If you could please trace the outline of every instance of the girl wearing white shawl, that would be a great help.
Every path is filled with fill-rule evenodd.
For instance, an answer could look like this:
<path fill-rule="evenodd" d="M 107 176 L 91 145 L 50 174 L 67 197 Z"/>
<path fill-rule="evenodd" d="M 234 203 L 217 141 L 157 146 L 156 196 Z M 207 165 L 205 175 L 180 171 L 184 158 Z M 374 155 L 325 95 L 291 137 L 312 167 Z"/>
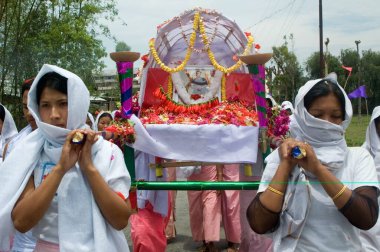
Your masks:
<path fill-rule="evenodd" d="M 378 178 L 380 181 L 380 105 L 374 108 L 369 125 L 366 132 L 366 140 L 362 147 L 363 147 L 369 151 L 371 155 L 374 159 Z M 380 251 L 380 221 L 378 220 L 375 226 L 369 230 L 360 232 L 360 238 L 363 244 L 365 251 Z"/>
<path fill-rule="evenodd" d="M 0 163 L 2 162 L 3 158 L 2 158 L 5 145 L 11 140 L 11 138 L 17 135 L 18 131 L 12 116 L 8 110 L 1 103 L 0 106 Z"/>
<path fill-rule="evenodd" d="M 369 229 L 375 224 L 378 216 L 378 182 L 373 159 L 367 151 L 359 147 L 348 148 L 344 138 L 344 131 L 348 126 L 352 116 L 352 106 L 345 92 L 338 84 L 335 75 L 320 79 L 309 81 L 299 90 L 295 102 L 295 119 L 297 123 L 291 126 L 292 135 L 296 139 L 288 139 L 282 143 L 280 147 L 267 158 L 267 163 L 256 198 L 252 202 L 247 211 L 247 216 L 251 226 L 254 231 L 261 234 L 272 232 L 274 251 L 361 251 L 362 247 L 359 237 L 359 229 Z M 305 157 L 298 159 L 292 157 L 291 152 L 297 145 L 306 151 Z"/>
<path fill-rule="evenodd" d="M 58 251 L 129 251 L 125 237 L 122 231 L 117 231 L 124 228 L 127 224 L 130 213 L 130 205 L 124 201 L 129 196 L 130 178 L 124 162 L 123 155 L 117 146 L 96 136 L 95 132 L 84 130 L 86 117 L 89 105 L 89 92 L 81 79 L 74 74 L 58 67 L 49 65 L 44 65 L 37 76 L 29 92 L 28 107 L 36 120 L 38 128 L 26 137 L 22 145 L 16 146 L 0 168 L 0 183 L 3 187 L 0 196 L 0 250 L 7 250 L 9 245 L 7 240 L 14 227 L 19 231 L 24 232 L 33 228 L 33 233 L 38 239 L 36 251 L 45 251 L 46 247 L 51 247 Z M 73 135 L 79 131 L 86 135 L 84 143 L 80 144 L 72 144 Z M 26 154 L 20 159 L 20 153 Z"/>
<path fill-rule="evenodd" d="M 110 124 L 113 119 L 113 118 L 110 112 L 104 111 L 102 111 L 97 115 L 93 128 L 96 131 L 103 131 L 105 127 L 106 127 Z"/>
<path fill-rule="evenodd" d="M 281 108 L 281 109 L 286 110 L 288 111 L 291 116 L 294 112 L 294 109 L 292 103 L 289 101 L 284 101 L 283 103 L 282 101 Z"/>

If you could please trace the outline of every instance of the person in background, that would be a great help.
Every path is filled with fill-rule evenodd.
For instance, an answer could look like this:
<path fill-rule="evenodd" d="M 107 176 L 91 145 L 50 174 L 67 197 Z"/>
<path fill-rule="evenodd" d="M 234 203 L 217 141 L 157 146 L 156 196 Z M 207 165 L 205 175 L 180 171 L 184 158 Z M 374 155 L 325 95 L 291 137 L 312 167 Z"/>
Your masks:
<path fill-rule="evenodd" d="M 290 116 L 294 113 L 294 109 L 292 103 L 289 101 L 284 101 L 283 103 L 282 101 L 281 108 L 282 110 L 286 110 L 287 111 L 289 116 Z"/>
<path fill-rule="evenodd" d="M 35 251 L 130 251 L 122 229 L 128 224 L 131 208 L 128 198 L 131 181 L 122 153 L 119 148 L 97 136 L 96 132 L 86 129 L 85 123 L 90 101 L 88 91 L 82 80 L 76 75 L 59 67 L 45 64 L 38 74 L 29 92 L 28 107 L 36 121 L 38 128 L 24 139 L 22 145 L 17 145 L 0 167 L 0 184 L 4 187 L 0 196 L 0 250 L 6 250 L 9 245 L 5 241 L 14 228 L 21 232 L 32 231 L 37 240 Z M 21 162 L 19 153 L 26 153 Z"/>
<path fill-rule="evenodd" d="M 104 129 L 105 128 L 110 125 L 110 124 L 113 120 L 111 113 L 104 111 L 102 111 L 97 115 L 94 126 L 94 130 L 97 131 L 103 131 Z"/>
<path fill-rule="evenodd" d="M 358 147 L 348 147 L 344 137 L 344 133 L 352 118 L 352 105 L 343 89 L 337 82 L 335 73 L 324 78 L 308 81 L 298 92 L 295 102 L 295 118 L 297 125 L 290 128 L 293 138 L 287 138 L 266 160 L 267 164 L 262 177 L 258 193 L 247 210 L 247 217 L 252 229 L 259 234 L 272 233 L 274 251 L 362 251 L 362 245 L 359 238 L 359 229 L 367 230 L 374 226 L 377 220 L 379 208 L 378 204 L 379 186 L 373 159 L 365 149 Z M 352 181 L 356 183 L 343 183 Z"/>
<path fill-rule="evenodd" d="M 221 215 L 221 195 L 219 191 L 215 190 L 204 190 L 202 191 L 187 191 L 189 207 L 190 226 L 193 240 L 199 242 L 203 242 L 203 244 L 199 251 L 203 251 L 214 252 L 218 250 L 214 243 L 220 240 L 220 225 L 222 216 Z M 188 177 L 188 181 L 218 181 L 217 170 L 216 165 L 211 165 L 209 166 L 201 166 L 200 172 L 194 173 Z"/>
<path fill-rule="evenodd" d="M 22 85 L 21 96 L 22 94 L 23 113 L 24 117 L 29 124 L 24 128 L 14 137 L 7 144 L 4 149 L 3 159 L 5 160 L 9 153 L 14 149 L 16 145 L 21 144 L 23 139 L 33 131 L 37 128 L 36 122 L 30 112 L 27 106 L 28 102 L 28 94 L 31 86 L 33 82 L 34 78 L 32 78 L 24 81 Z M 20 252 L 18 251 L 27 252 L 33 252 L 36 244 L 36 240 L 33 236 L 31 230 L 25 233 L 21 233 L 16 230 L 14 236 L 12 248 L 12 252 Z"/>
<path fill-rule="evenodd" d="M 6 145 L 14 136 L 18 134 L 18 131 L 12 116 L 8 110 L 7 111 L 6 107 L 1 104 L 0 105 L 0 164 L 2 163 L 3 159 L 3 155 L 4 149 Z"/>
<path fill-rule="evenodd" d="M 366 133 L 366 140 L 362 147 L 368 150 L 371 155 L 374 159 L 378 179 L 380 182 L 380 105 L 374 108 Z M 374 227 L 367 231 L 361 230 L 360 233 L 360 239 L 363 244 L 364 251 L 380 251 L 380 221 L 378 220 Z M 379 203 L 380 206 L 380 200 Z"/>

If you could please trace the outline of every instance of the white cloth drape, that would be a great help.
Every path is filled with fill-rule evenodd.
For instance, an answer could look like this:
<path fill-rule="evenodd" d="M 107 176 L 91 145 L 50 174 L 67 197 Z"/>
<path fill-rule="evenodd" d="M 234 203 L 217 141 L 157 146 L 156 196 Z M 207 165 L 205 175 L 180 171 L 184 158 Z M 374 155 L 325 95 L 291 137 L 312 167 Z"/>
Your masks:
<path fill-rule="evenodd" d="M 152 155 L 175 160 L 188 160 L 209 162 L 232 163 L 255 163 L 258 143 L 258 127 L 250 126 L 220 125 L 190 125 L 178 124 L 166 125 L 162 124 L 156 125 L 143 125 L 139 119 L 133 115 L 130 119 L 135 123 L 134 127 L 137 135 L 135 143 L 131 146 L 136 149 Z"/>

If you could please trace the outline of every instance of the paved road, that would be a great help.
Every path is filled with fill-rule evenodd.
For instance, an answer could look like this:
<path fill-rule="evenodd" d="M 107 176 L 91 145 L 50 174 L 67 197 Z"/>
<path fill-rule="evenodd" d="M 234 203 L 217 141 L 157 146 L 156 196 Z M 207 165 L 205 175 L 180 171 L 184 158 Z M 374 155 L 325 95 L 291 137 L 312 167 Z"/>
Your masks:
<path fill-rule="evenodd" d="M 192 238 L 189 223 L 188 204 L 186 191 L 177 191 L 176 209 L 177 211 L 176 216 L 177 218 L 176 223 L 177 237 L 172 241 L 168 245 L 166 251 L 173 252 L 180 252 L 184 251 L 187 252 L 194 251 L 198 251 L 198 249 L 201 245 L 201 243 L 197 243 L 192 240 Z M 225 251 L 227 246 L 223 229 L 221 227 L 221 241 L 215 245 L 217 245 L 221 251 Z M 130 239 L 130 231 L 129 226 L 125 231 L 126 236 L 132 252 L 132 243 Z"/>

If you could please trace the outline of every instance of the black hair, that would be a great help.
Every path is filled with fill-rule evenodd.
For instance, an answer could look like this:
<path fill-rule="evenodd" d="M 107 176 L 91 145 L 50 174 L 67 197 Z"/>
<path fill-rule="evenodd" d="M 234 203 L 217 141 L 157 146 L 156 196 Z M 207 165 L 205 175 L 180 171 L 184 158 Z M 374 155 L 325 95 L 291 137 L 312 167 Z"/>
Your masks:
<path fill-rule="evenodd" d="M 37 84 L 37 88 L 36 93 L 37 97 L 37 103 L 39 106 L 40 102 L 41 95 L 44 89 L 48 87 L 64 94 L 67 95 L 67 78 L 64 77 L 55 72 L 48 72 L 40 78 Z"/>
<path fill-rule="evenodd" d="M 334 83 L 330 81 L 322 80 L 313 86 L 305 96 L 304 99 L 304 106 L 308 111 L 311 106 L 311 105 L 314 101 L 316 99 L 320 97 L 326 96 L 332 93 L 336 96 L 340 104 L 341 109 L 342 113 L 342 120 L 345 120 L 345 97 L 342 91 L 339 87 L 337 83 Z"/>
<path fill-rule="evenodd" d="M 101 118 L 105 117 L 109 117 L 112 121 L 113 119 L 113 118 L 111 114 L 107 112 L 103 112 L 105 113 L 102 113 L 98 120 L 98 122 L 99 122 Z"/>
<path fill-rule="evenodd" d="M 22 85 L 21 96 L 23 96 L 24 92 L 28 90 L 30 90 L 32 84 L 35 78 L 34 77 L 29 79 L 28 79 L 23 82 Z"/>
<path fill-rule="evenodd" d="M 0 104 L 0 119 L 3 123 L 4 122 L 5 116 L 5 111 L 4 106 Z"/>
<path fill-rule="evenodd" d="M 375 125 L 376 126 L 380 124 L 380 116 L 374 119 Z"/>

